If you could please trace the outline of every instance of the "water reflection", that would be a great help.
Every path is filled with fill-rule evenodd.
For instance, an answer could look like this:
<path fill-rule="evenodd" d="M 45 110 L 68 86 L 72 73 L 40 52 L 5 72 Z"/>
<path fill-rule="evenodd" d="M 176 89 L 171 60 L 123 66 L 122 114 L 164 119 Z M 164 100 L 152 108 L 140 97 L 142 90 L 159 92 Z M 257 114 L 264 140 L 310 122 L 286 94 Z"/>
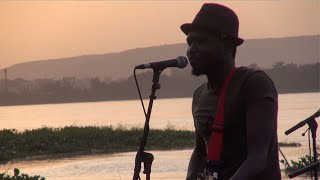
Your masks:
<path fill-rule="evenodd" d="M 73 158 L 67 158 L 56 160 L 27 161 L 9 164 L 1 166 L 1 171 L 11 170 L 17 167 L 24 173 L 35 175 L 38 174 L 45 177 L 50 180 L 63 179 L 85 179 L 89 180 L 94 179 L 128 179 L 132 178 L 134 165 L 135 152 L 129 152 L 127 153 L 121 153 L 106 155 L 85 156 Z M 152 179 L 180 179 L 184 177 L 187 169 L 188 159 L 191 154 L 191 150 L 183 150 L 181 151 L 151 151 L 155 158 L 152 168 Z M 140 176 L 144 178 L 143 170 L 142 168 Z"/>
<path fill-rule="evenodd" d="M 142 126 L 144 123 L 143 114 L 139 101 L 113 101 L 108 102 L 80 103 L 62 104 L 19 106 L 0 107 L 0 118 L 1 128 L 15 128 L 20 130 L 38 128 L 42 126 L 57 127 L 62 127 L 70 125 L 77 125 L 81 126 L 92 125 L 99 126 L 124 124 L 129 126 Z M 84 156 L 72 158 L 65 158 L 56 160 L 26 161 L 4 165 L 0 165 L 0 172 L 8 171 L 12 172 L 15 167 L 19 168 L 22 173 L 27 173 L 31 175 L 40 175 L 45 177 L 49 180 L 69 180 L 118 179 L 132 179 L 134 163 L 135 152 L 106 155 Z M 307 127 L 302 128 L 286 137 L 283 132 L 312 114 L 319 109 L 320 99 L 320 93 L 303 93 L 301 94 L 281 94 L 279 97 L 279 110 L 278 133 L 280 141 L 293 141 L 302 143 L 304 146 L 297 148 L 281 148 L 289 160 L 296 160 L 300 157 L 308 154 L 307 141 L 307 137 L 302 137 L 301 134 Z M 155 102 L 152 116 L 150 124 L 150 128 L 165 128 L 169 123 L 176 128 L 181 129 L 193 130 L 193 124 L 191 112 L 191 98 L 183 98 L 179 99 L 160 99 Z M 188 163 L 192 150 L 184 150 L 180 151 L 152 151 L 155 158 L 152 168 L 152 172 L 151 176 L 153 180 L 161 180 L 159 179 L 173 180 L 184 179 L 187 169 Z M 142 172 L 140 173 L 142 179 L 145 179 Z M 284 175 L 283 179 L 287 179 Z M 320 140 L 318 137 L 318 144 Z"/>
<path fill-rule="evenodd" d="M 12 171 L 15 167 L 19 167 L 20 171 L 32 175 L 40 175 L 45 177 L 49 180 L 94 180 L 98 179 L 113 180 L 121 180 L 132 179 L 134 164 L 134 159 L 137 152 L 129 152 L 127 153 L 118 153 L 106 155 L 80 156 L 82 157 L 65 158 L 56 160 L 27 161 L 2 165 L 0 167 L 0 171 L 2 172 L 7 170 Z M 149 151 L 154 155 L 155 159 L 152 168 L 151 176 L 153 180 L 177 180 L 184 179 L 186 174 L 188 163 L 192 150 L 169 151 Z M 289 154 L 290 157 L 298 154 L 302 156 L 304 148 L 301 149 L 297 148 L 282 148 L 285 154 Z M 142 173 L 143 169 L 141 169 L 140 177 L 145 180 L 145 175 Z M 298 177 L 293 179 L 301 180 L 306 178 Z M 283 173 L 283 179 L 288 179 Z"/>

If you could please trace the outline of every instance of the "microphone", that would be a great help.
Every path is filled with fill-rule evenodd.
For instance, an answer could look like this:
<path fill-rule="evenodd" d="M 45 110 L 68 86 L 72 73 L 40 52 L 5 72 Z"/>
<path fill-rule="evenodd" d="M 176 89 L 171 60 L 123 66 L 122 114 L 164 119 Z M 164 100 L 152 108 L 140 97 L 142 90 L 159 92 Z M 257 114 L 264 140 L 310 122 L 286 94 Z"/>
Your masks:
<path fill-rule="evenodd" d="M 310 121 L 320 116 L 320 108 L 316 113 L 304 120 L 294 126 L 285 132 L 286 135 L 288 135 L 294 131 L 302 127 Z"/>
<path fill-rule="evenodd" d="M 135 69 L 144 69 L 148 68 L 157 69 L 164 69 L 168 67 L 172 67 L 185 68 L 188 64 L 188 60 L 187 58 L 183 56 L 176 57 L 178 58 L 163 61 L 147 63 L 148 64 L 142 64 L 135 67 Z"/>

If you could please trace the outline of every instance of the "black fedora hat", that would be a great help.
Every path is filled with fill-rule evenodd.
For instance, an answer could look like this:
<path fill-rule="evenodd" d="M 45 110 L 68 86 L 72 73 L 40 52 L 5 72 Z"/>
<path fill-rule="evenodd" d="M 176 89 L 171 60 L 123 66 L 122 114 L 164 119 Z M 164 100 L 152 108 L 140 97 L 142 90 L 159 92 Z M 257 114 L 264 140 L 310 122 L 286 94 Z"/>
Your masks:
<path fill-rule="evenodd" d="M 190 31 L 191 31 L 199 29 L 205 30 L 219 35 L 220 37 L 225 38 L 230 38 L 235 41 L 234 42 L 236 46 L 237 46 L 241 45 L 244 41 L 244 40 L 238 37 L 239 23 L 238 17 L 237 16 L 234 11 L 227 7 L 219 4 L 211 3 L 205 3 L 203 5 L 198 13 L 194 19 L 192 23 L 188 23 L 182 24 L 180 28 L 187 36 Z"/>

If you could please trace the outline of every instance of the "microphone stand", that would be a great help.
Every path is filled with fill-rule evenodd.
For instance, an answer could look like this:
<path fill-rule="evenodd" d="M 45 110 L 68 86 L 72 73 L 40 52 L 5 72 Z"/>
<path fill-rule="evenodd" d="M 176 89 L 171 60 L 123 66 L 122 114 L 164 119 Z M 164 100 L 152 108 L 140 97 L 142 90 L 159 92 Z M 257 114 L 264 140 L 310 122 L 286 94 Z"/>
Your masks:
<path fill-rule="evenodd" d="M 319 161 L 315 163 L 313 163 L 296 171 L 289 174 L 288 177 L 291 179 L 302 174 L 315 169 L 319 167 L 320 161 Z"/>
<path fill-rule="evenodd" d="M 315 118 L 320 116 L 320 110 L 318 110 L 315 114 L 305 120 L 302 121 L 296 125 L 285 132 L 286 136 L 287 135 L 301 127 L 305 125 L 306 124 L 308 124 L 310 131 L 311 129 L 313 144 L 313 163 L 306 167 L 304 167 L 294 172 L 289 174 L 288 176 L 290 179 L 302 174 L 308 171 L 314 170 L 314 174 L 315 180 L 318 180 L 318 176 L 319 162 L 317 159 L 318 156 L 316 146 L 316 133 L 318 125 L 315 119 Z"/>
<path fill-rule="evenodd" d="M 148 109 L 145 122 L 144 129 L 142 136 L 140 138 L 139 148 L 135 159 L 135 166 L 134 171 L 133 180 L 137 180 L 140 179 L 139 172 L 140 174 L 141 166 L 142 161 L 144 164 L 144 169 L 143 173 L 146 174 L 146 180 L 150 180 L 151 168 L 154 157 L 151 153 L 144 152 L 145 147 L 149 130 L 149 124 L 153 103 L 154 99 L 156 99 L 155 93 L 157 89 L 160 89 L 159 77 L 164 68 L 160 69 L 154 68 L 153 71 L 153 81 L 152 79 L 153 84 L 152 87 L 151 92 Z"/>
<path fill-rule="evenodd" d="M 313 144 L 313 164 L 310 165 L 306 167 L 304 167 L 294 172 L 289 174 L 288 176 L 290 179 L 302 174 L 308 171 L 314 170 L 314 176 L 315 180 L 318 180 L 318 175 L 317 173 L 319 164 L 317 160 L 316 140 L 316 133 L 318 125 L 315 119 L 313 118 L 307 122 L 307 123 L 312 134 Z"/>

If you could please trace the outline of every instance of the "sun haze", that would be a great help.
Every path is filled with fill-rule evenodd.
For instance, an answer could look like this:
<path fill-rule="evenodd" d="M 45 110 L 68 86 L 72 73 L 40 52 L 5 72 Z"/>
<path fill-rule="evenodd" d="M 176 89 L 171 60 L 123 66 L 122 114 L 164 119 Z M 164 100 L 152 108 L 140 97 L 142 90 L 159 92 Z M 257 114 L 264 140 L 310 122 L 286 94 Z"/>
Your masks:
<path fill-rule="evenodd" d="M 180 25 L 186 22 L 191 22 L 202 5 L 204 1 L 93 1 L 33 1 L 29 2 L 21 1 L 1 1 L 0 6 L 0 69 L 22 62 L 50 59 L 91 54 L 101 54 L 126 50 L 141 47 L 185 42 L 185 36 L 180 30 Z M 214 1 L 231 7 L 238 15 L 240 20 L 240 37 L 245 39 L 262 38 L 283 37 L 320 34 L 320 1 L 315 0 L 297 1 L 277 1 L 268 0 L 264 1 Z"/>

